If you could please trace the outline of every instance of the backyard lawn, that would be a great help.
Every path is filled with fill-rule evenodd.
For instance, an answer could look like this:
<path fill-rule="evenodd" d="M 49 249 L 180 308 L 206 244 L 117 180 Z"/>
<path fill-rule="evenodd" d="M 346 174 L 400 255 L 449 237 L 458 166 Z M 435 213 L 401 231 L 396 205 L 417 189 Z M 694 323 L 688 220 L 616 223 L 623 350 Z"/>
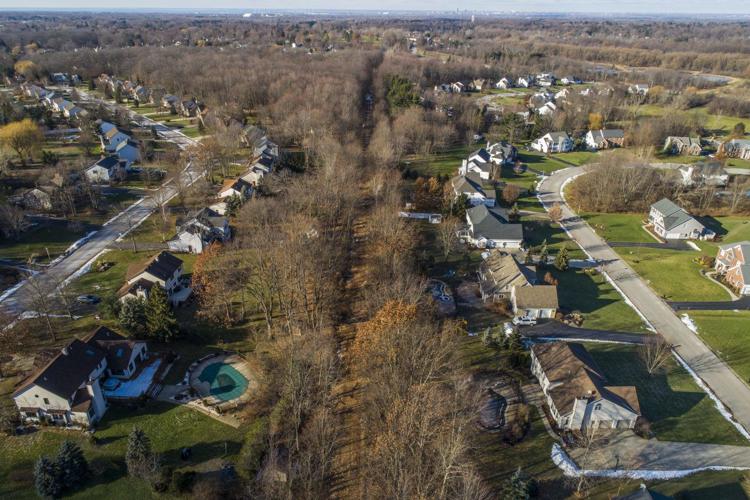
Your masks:
<path fill-rule="evenodd" d="M 437 153 L 427 157 L 421 156 L 413 156 L 408 158 L 402 162 L 404 169 L 415 171 L 420 176 L 439 176 L 441 175 L 451 177 L 457 175 L 458 169 L 461 165 L 462 160 L 466 159 L 471 152 L 482 147 L 478 144 L 471 146 L 464 146 Z"/>
<path fill-rule="evenodd" d="M 25 262 L 34 254 L 38 263 L 48 263 L 47 252 L 49 250 L 49 256 L 53 259 L 61 254 L 73 243 L 91 231 L 97 230 L 98 226 L 87 224 L 72 224 L 63 220 L 45 220 L 27 231 L 23 232 L 18 240 L 5 240 L 0 243 L 0 256 L 4 259 L 10 259 Z"/>
<path fill-rule="evenodd" d="M 698 328 L 699 336 L 716 352 L 719 357 L 729 364 L 736 373 L 746 382 L 750 383 L 750 341 L 750 311 L 686 311 Z"/>
<path fill-rule="evenodd" d="M 70 496 L 74 498 L 147 498 L 152 496 L 149 486 L 143 480 L 128 477 L 124 461 L 128 434 L 135 425 L 142 428 L 149 437 L 154 451 L 160 454 L 165 465 L 180 469 L 188 470 L 212 460 L 237 461 L 243 440 L 244 429 L 235 429 L 185 407 L 151 401 L 145 407 L 137 409 L 113 406 L 108 411 L 95 433 L 96 442 L 80 433 L 54 429 L 43 429 L 28 435 L 5 437 L 0 441 L 0 451 L 4 458 L 0 463 L 0 496 L 10 498 L 37 498 L 33 488 L 33 464 L 40 455 L 54 456 L 61 442 L 66 439 L 74 440 L 80 444 L 94 472 L 93 476 L 85 488 Z M 191 447 L 193 456 L 187 461 L 181 460 L 179 454 L 182 447 Z"/>
<path fill-rule="evenodd" d="M 611 385 L 632 385 L 636 386 L 642 414 L 650 422 L 652 431 L 658 439 L 666 441 L 676 441 L 739 445 L 745 446 L 749 444 L 730 423 L 725 420 L 714 406 L 712 401 L 696 384 L 690 375 L 674 359 L 670 359 L 662 371 L 652 376 L 648 374 L 636 348 L 631 346 L 593 343 L 585 345 L 603 372 Z"/>
<path fill-rule="evenodd" d="M 584 213 L 580 213 L 581 217 L 603 238 L 607 241 L 616 242 L 657 242 L 657 240 L 646 232 L 642 227 L 642 222 L 645 218 L 644 214 L 630 214 Z"/>
<path fill-rule="evenodd" d="M 549 174 L 555 171 L 574 166 L 580 166 L 593 160 L 597 157 L 597 153 L 586 151 L 580 151 L 550 155 L 548 156 L 538 152 L 532 151 L 519 151 L 519 159 L 533 169 L 541 171 Z"/>

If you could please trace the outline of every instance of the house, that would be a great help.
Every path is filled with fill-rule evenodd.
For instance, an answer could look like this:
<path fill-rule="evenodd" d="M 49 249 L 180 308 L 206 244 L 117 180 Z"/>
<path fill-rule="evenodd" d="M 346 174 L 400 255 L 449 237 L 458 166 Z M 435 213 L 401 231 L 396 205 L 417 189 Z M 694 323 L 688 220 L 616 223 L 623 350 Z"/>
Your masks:
<path fill-rule="evenodd" d="M 486 149 L 482 148 L 475 151 L 470 154 L 467 159 L 469 162 L 474 161 L 480 163 L 487 163 L 491 161 L 491 156 Z"/>
<path fill-rule="evenodd" d="M 112 124 L 112 123 L 101 120 L 97 120 L 97 125 L 101 134 L 103 135 L 107 133 L 111 130 L 117 128 L 116 125 Z"/>
<path fill-rule="evenodd" d="M 594 95 L 594 90 L 591 88 L 586 88 L 579 91 L 579 94 L 584 97 L 589 97 L 593 95 Z"/>
<path fill-rule="evenodd" d="M 128 167 L 133 163 L 141 161 L 141 154 L 139 144 L 131 140 L 127 140 L 118 144 L 114 152 L 121 161 L 125 162 Z"/>
<path fill-rule="evenodd" d="M 145 103 L 150 102 L 151 96 L 151 91 L 146 87 L 141 85 L 137 85 L 133 90 L 131 94 L 132 98 L 140 103 Z"/>
<path fill-rule="evenodd" d="M 89 112 L 84 109 L 74 105 L 73 107 L 67 108 L 62 112 L 66 118 L 73 119 L 85 118 Z"/>
<path fill-rule="evenodd" d="M 669 154 L 699 156 L 702 152 L 702 146 L 699 138 L 669 136 L 665 141 L 664 152 Z"/>
<path fill-rule="evenodd" d="M 665 198 L 651 205 L 649 216 L 649 222 L 652 226 L 655 233 L 659 236 L 665 239 L 712 239 L 716 234 L 704 226 L 694 218 L 687 212 L 668 199 Z"/>
<path fill-rule="evenodd" d="M 747 261 L 750 256 L 750 241 L 744 241 L 742 242 L 725 244 L 720 246 L 715 260 L 715 269 L 718 274 L 722 276 L 724 281 L 737 291 L 740 295 L 750 295 L 750 262 Z"/>
<path fill-rule="evenodd" d="M 493 163 L 489 163 L 473 161 L 463 160 L 460 168 L 459 166 L 459 175 L 465 175 L 472 173 L 477 175 L 483 180 L 488 180 L 491 178 L 493 171 L 496 167 Z"/>
<path fill-rule="evenodd" d="M 480 93 L 487 84 L 485 79 L 474 79 L 470 84 L 471 89 Z"/>
<path fill-rule="evenodd" d="M 180 104 L 180 113 L 186 117 L 194 117 L 198 115 L 200 108 L 198 101 L 194 98 L 182 101 Z"/>
<path fill-rule="evenodd" d="M 648 94 L 649 90 L 649 85 L 645 84 L 636 84 L 628 86 L 628 93 L 636 95 L 644 96 Z"/>
<path fill-rule="evenodd" d="M 537 139 L 531 143 L 531 148 L 538 151 L 546 153 L 552 153 L 569 152 L 573 150 L 574 144 L 569 135 L 565 132 L 551 132 Z"/>
<path fill-rule="evenodd" d="M 106 183 L 123 180 L 126 176 L 126 164 L 120 160 L 117 156 L 113 155 L 102 158 L 88 168 L 84 170 L 84 174 L 89 181 L 96 184 Z"/>
<path fill-rule="evenodd" d="M 13 196 L 9 200 L 14 204 L 30 210 L 47 211 L 53 208 L 52 198 L 49 193 L 42 189 L 38 188 L 31 188 L 18 195 Z"/>
<path fill-rule="evenodd" d="M 500 89 L 506 89 L 514 87 L 512 81 L 507 78 L 503 77 L 495 84 L 495 88 Z"/>
<path fill-rule="evenodd" d="M 550 87 L 556 84 L 556 79 L 554 75 L 547 73 L 543 73 L 538 75 L 535 79 L 537 84 L 541 87 Z"/>
<path fill-rule="evenodd" d="M 571 76 L 567 76 L 560 79 L 560 83 L 563 85 L 568 85 L 581 84 L 582 82 L 579 78 Z"/>
<path fill-rule="evenodd" d="M 512 287 L 510 298 L 513 310 L 516 317 L 527 317 L 535 320 L 540 319 L 547 319 L 554 318 L 559 306 L 558 303 L 557 286 L 553 285 L 544 285 L 522 286 L 517 286 Z"/>
<path fill-rule="evenodd" d="M 598 130 L 589 130 L 585 137 L 585 142 L 588 148 L 592 150 L 607 149 L 615 147 L 622 147 L 624 144 L 624 131 L 620 129 L 602 129 Z"/>
<path fill-rule="evenodd" d="M 155 285 L 161 286 L 166 292 L 170 302 L 175 305 L 187 299 L 192 291 L 182 285 L 183 261 L 169 252 L 163 251 L 148 260 L 144 263 L 128 268 L 126 278 L 126 282 L 118 292 L 118 296 L 123 302 L 132 298 L 140 298 L 147 299 L 151 289 Z"/>
<path fill-rule="evenodd" d="M 223 242 L 229 240 L 231 235 L 228 219 L 208 208 L 203 208 L 178 226 L 176 237 L 168 242 L 169 250 L 180 252 L 201 253 L 211 244 L 215 242 Z"/>
<path fill-rule="evenodd" d="M 494 207 L 496 203 L 496 192 L 494 187 L 485 187 L 481 176 L 474 172 L 467 172 L 466 175 L 460 175 L 451 179 L 451 185 L 457 198 L 463 194 L 467 196 L 469 203 L 473 206 L 481 205 Z"/>
<path fill-rule="evenodd" d="M 120 143 L 130 140 L 130 136 L 122 132 L 116 126 L 108 127 L 107 125 L 107 131 L 102 133 L 101 138 L 103 149 L 107 152 L 111 153 L 115 151 Z M 107 122 L 102 122 L 108 125 L 112 125 Z"/>
<path fill-rule="evenodd" d="M 221 189 L 218 194 L 219 199 L 233 196 L 238 196 L 244 199 L 250 197 L 253 191 L 253 185 L 241 178 L 236 179 L 227 179 L 225 180 Z"/>
<path fill-rule="evenodd" d="M 176 96 L 171 94 L 167 94 L 162 97 L 161 102 L 161 107 L 168 109 L 171 113 L 176 113 L 180 104 L 180 99 Z"/>
<path fill-rule="evenodd" d="M 553 114 L 557 110 L 557 106 L 552 102 L 548 102 L 536 109 L 536 111 L 539 115 L 544 116 Z"/>
<path fill-rule="evenodd" d="M 517 148 L 508 142 L 502 141 L 492 144 L 487 143 L 486 149 L 490 156 L 490 160 L 491 162 L 502 166 L 511 165 L 517 160 Z"/>
<path fill-rule="evenodd" d="M 750 160 L 750 140 L 744 139 L 732 139 L 719 145 L 717 151 L 717 155 L 721 155 L 732 158 L 737 158 Z"/>
<path fill-rule="evenodd" d="M 12 395 L 14 401 L 24 421 L 45 422 L 61 425 L 80 425 L 89 426 L 100 420 L 106 411 L 107 405 L 100 383 L 105 377 L 114 377 L 127 380 L 133 376 L 148 357 L 146 342 L 130 340 L 105 327 L 99 327 L 90 335 L 82 340 L 76 339 L 67 344 L 52 360 L 21 383 Z"/>
<path fill-rule="evenodd" d="M 468 227 L 464 234 L 468 243 L 479 248 L 496 248 L 517 249 L 521 247 L 523 240 L 523 229 L 521 224 L 509 223 L 507 211 L 501 208 L 489 208 L 483 203 L 467 210 L 466 215 Z"/>
<path fill-rule="evenodd" d="M 553 418 L 559 429 L 577 431 L 602 428 L 621 429 L 633 429 L 641 413 L 636 388 L 632 386 L 609 386 L 605 376 L 583 346 L 577 343 L 551 342 L 534 344 L 531 348 L 531 370 L 539 382 Z"/>
<path fill-rule="evenodd" d="M 533 78 L 531 77 L 519 77 L 517 80 L 516 84 L 518 87 L 525 88 L 529 88 L 532 84 L 533 86 Z"/>
<path fill-rule="evenodd" d="M 701 162 L 694 164 L 690 164 L 679 167 L 679 171 L 682 176 L 683 185 L 690 187 L 703 185 L 712 186 L 723 187 L 727 185 L 729 180 L 729 175 L 719 162 Z"/>
<path fill-rule="evenodd" d="M 466 86 L 464 83 L 460 82 L 455 82 L 451 84 L 451 91 L 454 93 L 462 93 L 466 91 Z"/>
<path fill-rule="evenodd" d="M 554 94 L 554 99 L 557 101 L 565 101 L 568 97 L 570 95 L 570 91 L 568 88 L 564 88 Z"/>
<path fill-rule="evenodd" d="M 530 286 L 536 283 L 536 268 L 532 265 L 527 265 L 519 262 L 515 256 L 509 253 L 499 251 L 495 251 L 480 264 L 478 273 L 479 277 L 479 287 L 483 301 L 495 301 L 503 299 L 510 300 L 512 289 L 516 286 Z"/>

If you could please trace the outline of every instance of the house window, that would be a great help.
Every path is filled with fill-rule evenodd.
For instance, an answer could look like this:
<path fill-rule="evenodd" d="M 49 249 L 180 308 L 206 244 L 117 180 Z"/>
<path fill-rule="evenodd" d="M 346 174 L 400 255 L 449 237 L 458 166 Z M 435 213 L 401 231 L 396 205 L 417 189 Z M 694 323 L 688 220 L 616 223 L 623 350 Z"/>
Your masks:
<path fill-rule="evenodd" d="M 50 403 L 48 399 L 49 398 L 43 398 L 44 404 L 49 405 Z"/>
<path fill-rule="evenodd" d="M 601 406 L 603 406 L 599 403 L 594 406 L 594 410 L 601 410 Z"/>

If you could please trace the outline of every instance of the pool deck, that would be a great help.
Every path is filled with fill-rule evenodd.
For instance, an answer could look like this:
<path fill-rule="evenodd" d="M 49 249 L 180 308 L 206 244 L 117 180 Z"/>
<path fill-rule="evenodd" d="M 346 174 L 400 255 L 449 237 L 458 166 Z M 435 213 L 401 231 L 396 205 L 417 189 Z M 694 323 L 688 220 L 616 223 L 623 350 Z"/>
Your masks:
<path fill-rule="evenodd" d="M 193 370 L 190 377 L 190 385 L 210 404 L 218 406 L 222 409 L 235 407 L 240 403 L 244 403 L 250 399 L 251 390 L 254 386 L 255 382 L 255 378 L 249 369 L 245 360 L 235 354 L 223 355 L 213 357 L 204 361 Z M 230 365 L 240 373 L 248 382 L 247 388 L 243 394 L 237 398 L 229 401 L 224 401 L 210 394 L 210 382 L 201 382 L 200 376 L 205 368 L 216 363 L 220 363 Z"/>

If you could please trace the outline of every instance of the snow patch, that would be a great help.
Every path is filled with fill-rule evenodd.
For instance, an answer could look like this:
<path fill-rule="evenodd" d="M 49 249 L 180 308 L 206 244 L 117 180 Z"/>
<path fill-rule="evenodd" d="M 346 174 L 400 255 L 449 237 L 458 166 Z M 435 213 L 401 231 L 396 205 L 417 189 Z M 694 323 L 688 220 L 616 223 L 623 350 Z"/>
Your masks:
<path fill-rule="evenodd" d="M 698 328 L 697 326 L 687 313 L 680 315 L 680 319 L 683 324 L 690 330 L 694 333 L 698 335 Z"/>
<path fill-rule="evenodd" d="M 91 239 L 91 237 L 98 231 L 94 230 L 89 232 L 84 236 L 72 244 L 60 255 L 49 263 L 47 267 L 51 267 L 58 263 L 67 257 Z"/>
<path fill-rule="evenodd" d="M 614 344 L 633 345 L 637 345 L 641 343 L 634 341 L 631 342 L 615 340 L 593 339 L 585 338 L 563 337 L 537 337 L 531 340 L 535 341 L 534 342 L 538 341 L 547 342 L 574 342 L 591 343 Z"/>
<path fill-rule="evenodd" d="M 667 480 L 681 478 L 700 472 L 705 471 L 748 470 L 748 468 L 729 466 L 709 466 L 697 468 L 680 470 L 659 470 L 637 469 L 633 470 L 617 469 L 607 469 L 593 470 L 581 469 L 558 444 L 553 444 L 551 454 L 551 458 L 557 467 L 561 469 L 564 475 L 568 477 L 579 477 L 580 475 L 591 477 L 619 478 L 653 480 Z"/>
<path fill-rule="evenodd" d="M 740 434 L 747 439 L 750 440 L 750 433 L 736 420 L 728 409 L 698 375 L 690 367 L 673 348 L 672 352 L 675 358 L 686 371 L 691 375 L 698 386 L 711 398 L 714 403 L 714 405 L 724 418 L 736 428 Z"/>
<path fill-rule="evenodd" d="M 694 249 L 696 251 L 701 251 L 701 250 L 695 243 L 691 241 L 686 241 L 687 245 Z"/>

